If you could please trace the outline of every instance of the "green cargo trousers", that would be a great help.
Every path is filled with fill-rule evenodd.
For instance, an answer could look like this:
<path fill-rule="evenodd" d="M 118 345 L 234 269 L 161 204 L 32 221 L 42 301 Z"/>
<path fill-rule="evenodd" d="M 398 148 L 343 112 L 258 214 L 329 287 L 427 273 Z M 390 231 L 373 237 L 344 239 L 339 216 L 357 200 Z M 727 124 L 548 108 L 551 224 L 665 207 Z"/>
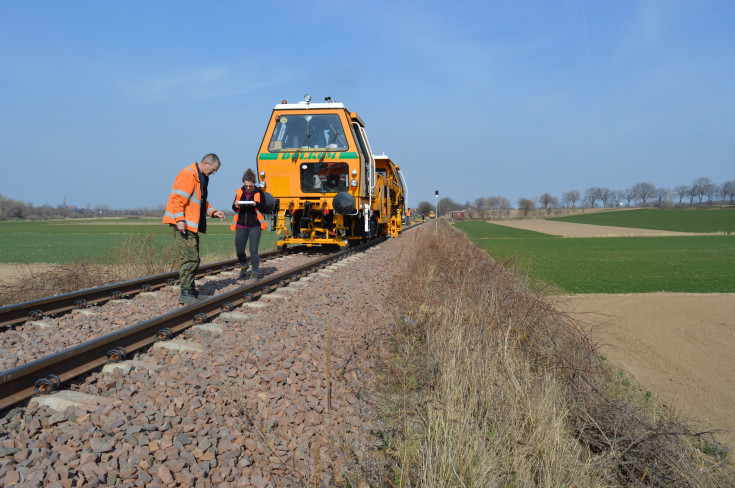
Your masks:
<path fill-rule="evenodd" d="M 175 225 L 171 225 L 173 230 L 174 238 L 179 255 L 180 265 L 180 282 L 181 290 L 192 290 L 194 287 L 194 279 L 200 265 L 199 248 L 199 238 L 198 233 L 189 231 L 188 230 L 183 233 L 179 231 Z"/>

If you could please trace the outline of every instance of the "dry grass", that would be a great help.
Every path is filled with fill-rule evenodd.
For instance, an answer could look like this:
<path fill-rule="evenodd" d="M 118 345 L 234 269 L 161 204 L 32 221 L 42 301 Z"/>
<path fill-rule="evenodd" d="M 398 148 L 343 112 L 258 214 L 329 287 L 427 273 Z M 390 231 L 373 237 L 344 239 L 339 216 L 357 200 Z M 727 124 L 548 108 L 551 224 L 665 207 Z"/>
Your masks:
<path fill-rule="evenodd" d="M 75 262 L 69 264 L 49 265 L 39 269 L 27 264 L 20 269 L 18 277 L 0 282 L 0 306 L 23 302 L 132 279 L 173 271 L 178 268 L 178 260 L 173 242 L 170 247 L 159 247 L 154 244 L 151 235 L 129 235 L 115 248 L 109 250 L 108 254 L 104 259 L 98 260 L 82 257 L 77 258 Z M 206 259 L 215 260 L 212 255 Z"/>
<path fill-rule="evenodd" d="M 436 236 L 431 229 L 419 229 L 418 253 L 408 261 L 394 286 L 396 302 L 403 305 L 402 315 L 392 335 L 395 357 L 383 377 L 389 393 L 385 401 L 384 452 L 399 465 L 394 472 L 379 476 L 394 486 L 471 487 L 514 486 L 731 486 L 735 479 L 724 455 L 726 451 L 707 435 L 691 432 L 683 423 L 657 415 L 612 388 L 614 378 L 600 365 L 594 346 L 577 323 L 554 308 L 551 303 L 466 240 L 463 235 L 444 225 Z"/>

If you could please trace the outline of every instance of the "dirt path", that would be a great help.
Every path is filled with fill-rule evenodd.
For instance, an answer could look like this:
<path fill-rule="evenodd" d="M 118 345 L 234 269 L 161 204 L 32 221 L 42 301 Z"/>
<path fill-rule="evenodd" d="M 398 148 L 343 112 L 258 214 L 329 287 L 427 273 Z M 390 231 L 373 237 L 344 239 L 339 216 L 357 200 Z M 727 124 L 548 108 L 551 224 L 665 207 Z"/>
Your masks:
<path fill-rule="evenodd" d="M 726 430 L 718 438 L 735 450 L 735 329 L 735 294 L 703 294 L 653 293 L 647 294 L 604 295 L 578 295 L 559 298 L 560 308 L 573 313 L 575 317 L 588 324 L 594 338 L 603 345 L 601 352 L 608 360 L 630 372 L 641 388 L 648 390 L 680 416 L 698 419 L 702 429 L 714 428 Z"/>
<path fill-rule="evenodd" d="M 692 233 L 645 229 L 628 228 L 571 223 L 572 222 L 552 221 L 540 219 L 528 219 L 526 220 L 507 220 L 489 221 L 490 223 L 511 227 L 567 237 L 621 237 L 644 236 L 676 236 L 697 235 Z"/>

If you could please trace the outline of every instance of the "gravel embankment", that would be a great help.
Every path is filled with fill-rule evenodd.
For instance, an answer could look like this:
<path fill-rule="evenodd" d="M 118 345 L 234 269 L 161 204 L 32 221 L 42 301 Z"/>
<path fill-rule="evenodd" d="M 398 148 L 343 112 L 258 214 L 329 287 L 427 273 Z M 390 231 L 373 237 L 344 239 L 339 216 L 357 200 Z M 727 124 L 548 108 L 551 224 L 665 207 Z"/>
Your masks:
<path fill-rule="evenodd" d="M 187 352 L 155 347 L 137 358 L 152 364 L 129 372 L 93 373 L 71 389 L 109 399 L 89 412 L 73 406 L 60 413 L 36 404 L 11 410 L 0 421 L 0 480 L 7 486 L 33 487 L 108 486 L 325 486 L 360 480 L 360 463 L 376 440 L 369 432 L 376 427 L 374 366 L 382 351 L 379 344 L 380 329 L 393 321 L 393 311 L 389 303 L 390 283 L 400 255 L 407 257 L 414 242 L 414 229 L 367 252 L 315 274 L 262 301 L 268 305 L 259 309 L 248 304 L 238 310 L 247 314 L 246 320 L 227 322 L 220 318 L 214 320 L 215 330 L 190 330 L 176 338 L 201 349 Z M 175 292 L 164 292 L 166 304 L 175 300 Z"/>

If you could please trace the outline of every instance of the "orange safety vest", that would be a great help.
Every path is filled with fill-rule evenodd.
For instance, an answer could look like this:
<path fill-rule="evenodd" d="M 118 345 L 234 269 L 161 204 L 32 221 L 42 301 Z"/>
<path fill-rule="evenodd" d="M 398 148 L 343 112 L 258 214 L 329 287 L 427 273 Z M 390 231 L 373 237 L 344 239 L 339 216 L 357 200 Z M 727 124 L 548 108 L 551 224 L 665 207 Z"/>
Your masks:
<path fill-rule="evenodd" d="M 204 203 L 208 215 L 212 217 L 217 210 L 207 202 L 201 202 L 201 183 L 198 176 L 197 162 L 181 170 L 177 176 L 173 185 L 167 204 L 163 219 L 164 224 L 175 224 L 179 221 L 184 221 L 187 229 L 192 232 L 198 232 L 201 205 Z"/>
<path fill-rule="evenodd" d="M 411 215 L 411 210 L 410 208 L 406 210 L 406 214 L 409 218 Z"/>
<path fill-rule="evenodd" d="M 256 216 L 260 224 L 261 230 L 266 230 L 268 226 L 267 222 L 261 212 L 255 208 Z M 232 223 L 230 227 L 232 231 L 236 230 L 237 221 L 239 212 L 235 212 Z M 240 201 L 244 192 L 241 187 L 236 190 L 236 197 L 235 202 Z M 253 201 L 260 203 L 260 192 L 256 190 L 253 196 Z M 235 204 L 239 211 L 239 205 Z"/>

